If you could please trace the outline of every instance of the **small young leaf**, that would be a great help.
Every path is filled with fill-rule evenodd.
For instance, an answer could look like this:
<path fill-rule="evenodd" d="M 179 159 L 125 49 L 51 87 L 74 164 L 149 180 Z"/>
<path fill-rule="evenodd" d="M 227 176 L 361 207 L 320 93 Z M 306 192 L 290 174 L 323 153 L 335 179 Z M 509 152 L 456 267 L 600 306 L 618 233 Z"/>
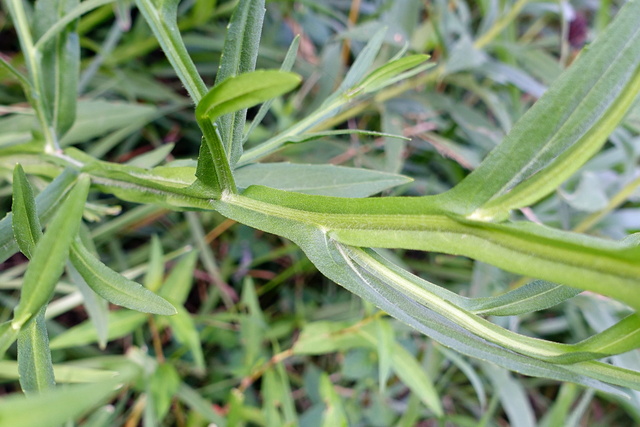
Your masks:
<path fill-rule="evenodd" d="M 225 114 L 248 108 L 273 98 L 287 93 L 299 85 L 301 79 L 297 74 L 275 70 L 259 70 L 228 78 L 211 89 L 196 106 L 196 116 L 201 119 L 214 120 Z"/>
<path fill-rule="evenodd" d="M 77 241 L 72 244 L 70 256 L 71 262 L 92 289 L 99 295 L 114 304 L 143 312 L 164 315 L 171 315 L 176 313 L 176 309 L 167 301 L 137 283 L 127 279 L 104 264 L 93 255 L 81 243 Z"/>
<path fill-rule="evenodd" d="M 398 81 L 411 76 L 402 74 L 415 67 L 414 74 L 432 66 L 432 64 L 425 64 L 421 67 L 417 67 L 429 59 L 429 55 L 424 55 L 413 55 L 402 58 L 386 64 L 375 70 L 366 77 L 358 86 L 361 87 L 364 93 L 371 93 L 390 85 Z"/>
<path fill-rule="evenodd" d="M 31 259 L 37 243 L 42 235 L 42 231 L 39 219 L 37 215 L 35 199 L 34 200 L 33 192 L 21 165 L 16 165 L 13 174 L 13 193 L 12 210 L 13 214 L 12 223 L 15 238 L 22 253 L 30 259 Z"/>
<path fill-rule="evenodd" d="M 292 42 L 287 52 L 280 68 L 280 71 L 289 72 L 293 67 L 297 54 L 300 42 L 300 37 L 298 34 Z M 249 136 L 261 122 L 269 110 L 273 102 L 273 98 L 264 102 L 261 106 L 251 122 L 250 126 L 246 131 L 243 138 L 243 143 L 246 142 Z"/>
<path fill-rule="evenodd" d="M 71 243 L 75 238 L 79 228 L 86 199 L 89 191 L 90 181 L 87 176 L 81 176 L 66 200 L 59 208 L 43 236 L 39 241 L 25 274 L 19 303 L 15 310 L 13 324 L 17 330 L 32 318 L 50 299 L 56 284 L 63 271 Z"/>
<path fill-rule="evenodd" d="M 352 65 L 339 88 L 327 101 L 335 96 L 340 95 L 356 86 L 357 87 L 362 78 L 366 75 L 378 54 L 384 41 L 385 34 L 387 33 L 387 28 L 381 28 L 372 36 L 366 45 L 358 55 Z"/>

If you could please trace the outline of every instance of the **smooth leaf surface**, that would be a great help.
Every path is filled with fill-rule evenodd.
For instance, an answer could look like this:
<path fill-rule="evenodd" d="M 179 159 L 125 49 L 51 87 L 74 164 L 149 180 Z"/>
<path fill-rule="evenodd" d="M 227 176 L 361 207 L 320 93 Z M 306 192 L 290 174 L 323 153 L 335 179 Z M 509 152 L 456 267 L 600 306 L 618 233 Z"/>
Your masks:
<path fill-rule="evenodd" d="M 220 138 L 217 127 L 212 123 L 223 115 L 248 108 L 290 91 L 300 83 L 300 77 L 294 73 L 271 70 L 261 70 L 230 77 L 213 87 L 200 101 L 196 107 L 196 119 L 203 133 L 206 144 L 202 143 L 196 174 L 200 181 L 217 193 L 225 192 L 237 193 L 236 186 L 231 168 L 223 142 Z"/>
<path fill-rule="evenodd" d="M 46 100 L 45 105 L 58 138 L 60 138 L 70 129 L 74 122 L 76 113 L 77 85 L 80 66 L 80 47 L 78 34 L 74 31 L 75 23 L 68 24 L 64 31 L 60 32 L 52 39 L 40 47 L 41 53 L 40 61 L 43 83 L 43 95 Z M 35 37 L 39 38 L 61 18 L 79 5 L 79 0 L 38 0 L 35 5 L 34 24 Z"/>
<path fill-rule="evenodd" d="M 48 336 L 45 321 L 45 311 L 44 307 L 20 332 L 18 336 L 18 367 L 20 378 L 20 384 L 23 391 L 27 394 L 32 394 L 41 392 L 54 387 L 55 381 Z"/>
<path fill-rule="evenodd" d="M 36 204 L 32 189 L 21 165 L 17 165 L 14 170 L 13 177 L 12 210 L 13 215 L 12 224 L 14 235 L 17 243 L 22 253 L 30 259 L 32 258 L 37 242 L 42 235 L 42 228 L 37 213 Z"/>
<path fill-rule="evenodd" d="M 65 195 L 73 185 L 77 177 L 75 172 L 69 170 L 65 170 L 35 198 L 36 206 L 36 210 L 38 214 L 38 219 L 41 224 L 48 222 L 52 215 L 63 200 Z M 18 251 L 19 248 L 15 239 L 12 227 L 13 217 L 13 213 L 8 213 L 0 222 L 0 262 L 4 261 Z"/>
<path fill-rule="evenodd" d="M 637 18 L 640 14 L 640 2 L 631 1 L 626 3 L 606 32 L 594 42 L 548 90 L 538 102 L 519 120 L 505 139 L 477 169 L 444 197 L 458 213 L 470 214 L 477 208 L 474 217 L 487 219 L 504 218 L 510 209 L 526 206 L 545 196 L 579 168 L 592 155 L 598 150 L 623 117 L 640 90 L 640 28 L 637 24 Z"/>
<path fill-rule="evenodd" d="M 19 303 L 15 310 L 12 324 L 14 328 L 19 329 L 37 313 L 50 299 L 54 288 L 63 270 L 69 252 L 69 248 L 78 231 L 90 184 L 89 176 L 81 176 L 73 189 L 58 209 L 55 215 L 38 244 L 24 276 L 23 284 Z"/>
<path fill-rule="evenodd" d="M 411 179 L 400 175 L 370 170 L 329 165 L 294 164 L 288 163 L 262 163 L 241 168 L 236 171 L 236 182 L 239 187 L 246 187 L 257 184 L 289 191 L 311 194 L 341 197 L 367 197 L 393 187 L 411 182 Z"/>
<path fill-rule="evenodd" d="M 164 315 L 171 315 L 176 313 L 176 309 L 168 302 L 139 284 L 127 279 L 104 264 L 92 254 L 81 243 L 77 241 L 72 244 L 70 256 L 71 262 L 90 287 L 99 295 L 114 304 L 143 312 Z"/>

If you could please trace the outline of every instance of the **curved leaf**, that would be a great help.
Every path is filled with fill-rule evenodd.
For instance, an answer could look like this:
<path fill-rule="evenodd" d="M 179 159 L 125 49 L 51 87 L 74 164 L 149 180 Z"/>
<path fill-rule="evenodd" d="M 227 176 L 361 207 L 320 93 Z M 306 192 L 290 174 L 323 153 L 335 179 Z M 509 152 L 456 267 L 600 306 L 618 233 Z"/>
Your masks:
<path fill-rule="evenodd" d="M 142 312 L 164 315 L 171 315 L 176 314 L 176 309 L 168 302 L 139 284 L 124 277 L 108 267 L 99 260 L 80 243 L 76 240 L 71 247 L 70 259 L 73 265 L 87 283 L 96 293 L 112 303 L 118 305 Z"/>

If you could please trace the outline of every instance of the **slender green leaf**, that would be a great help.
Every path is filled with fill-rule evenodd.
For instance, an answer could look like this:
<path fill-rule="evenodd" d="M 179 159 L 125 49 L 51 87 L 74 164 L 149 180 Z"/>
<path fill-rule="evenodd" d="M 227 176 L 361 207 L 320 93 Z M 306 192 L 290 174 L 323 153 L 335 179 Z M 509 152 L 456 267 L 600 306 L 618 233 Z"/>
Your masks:
<path fill-rule="evenodd" d="M 216 77 L 216 85 L 220 84 L 228 78 L 254 71 L 258 54 L 258 50 L 262 29 L 265 11 L 264 0 L 240 0 L 230 20 L 227 30 L 219 67 Z M 230 112 L 218 118 L 218 127 L 229 163 L 233 167 L 242 153 L 243 136 L 247 111 L 244 107 L 234 112 Z"/>
<path fill-rule="evenodd" d="M 91 322 L 86 321 L 65 331 L 51 339 L 50 344 L 50 349 L 60 349 L 88 345 L 98 342 L 98 335 L 95 327 Z M 109 311 L 108 322 L 108 340 L 112 340 L 126 336 L 143 324 L 148 318 L 148 314 L 127 310 Z"/>
<path fill-rule="evenodd" d="M 92 254 L 80 243 L 76 240 L 71 247 L 71 262 L 92 289 L 99 295 L 114 304 L 143 312 L 164 315 L 171 315 L 176 313 L 176 309 L 168 302 L 139 284 L 127 279 L 104 264 Z"/>
<path fill-rule="evenodd" d="M 423 368 L 413 356 L 397 342 L 392 345 L 391 354 L 391 361 L 393 370 L 398 376 L 411 390 L 417 394 L 426 406 L 436 414 L 440 418 L 444 413 L 441 403 L 441 399 L 436 390 L 432 380 L 428 376 Z M 376 343 L 376 336 L 365 330 L 360 330 L 359 333 L 366 339 L 372 343 Z"/>
<path fill-rule="evenodd" d="M 126 383 L 132 380 L 132 375 L 120 375 L 117 380 L 113 380 L 92 384 L 72 385 L 47 391 L 37 396 L 26 397 L 18 395 L 10 396 L 3 399 L 0 403 L 0 425 L 5 426 L 38 427 L 56 427 L 70 421 L 77 419 L 91 409 L 105 402 L 119 391 L 119 383 Z"/>
<path fill-rule="evenodd" d="M 371 72 L 358 86 L 366 93 L 374 92 L 398 81 L 409 77 L 405 73 L 415 67 L 418 67 L 418 73 L 432 65 L 430 64 L 424 64 L 421 68 L 419 66 L 429 59 L 429 55 L 421 55 L 408 56 L 388 63 Z"/>
<path fill-rule="evenodd" d="M 640 13 L 640 2 L 631 1 L 626 3 L 606 32 L 593 43 L 549 89 L 539 101 L 518 121 L 502 144 L 489 155 L 483 164 L 444 197 L 459 213 L 471 214 L 473 218 L 488 220 L 505 218 L 509 210 L 534 203 L 554 189 L 588 160 L 599 149 L 630 107 L 640 90 L 640 28 L 637 24 L 637 17 Z"/>
<path fill-rule="evenodd" d="M 35 315 L 50 299 L 56 284 L 63 271 L 71 243 L 75 238 L 79 228 L 85 203 L 91 182 L 87 176 L 81 176 L 77 183 L 64 202 L 60 206 L 43 236 L 39 241 L 25 274 L 19 303 L 14 312 L 13 328 L 19 329 Z"/>
<path fill-rule="evenodd" d="M 287 52 L 280 68 L 280 71 L 288 72 L 292 70 L 297 54 L 300 42 L 300 37 L 298 34 L 292 42 Z M 262 121 L 268 112 L 272 104 L 274 99 L 271 99 L 264 102 L 260 107 L 258 111 L 252 120 L 250 126 L 246 131 L 243 138 L 243 143 L 246 142 L 252 132 Z"/>
<path fill-rule="evenodd" d="M 13 176 L 12 210 L 13 214 L 12 223 L 15 238 L 22 253 L 31 259 L 37 243 L 42 235 L 42 228 L 37 215 L 35 199 L 34 200 L 33 192 L 21 165 L 15 165 Z"/>
<path fill-rule="evenodd" d="M 223 427 L 227 425 L 226 419 L 214 411 L 210 401 L 205 399 L 195 390 L 184 383 L 182 383 L 176 394 L 179 400 L 209 421 L 221 427 Z"/>
<path fill-rule="evenodd" d="M 382 28 L 377 31 L 369 40 L 366 45 L 358 55 L 349 70 L 337 91 L 326 101 L 328 101 L 334 96 L 341 95 L 355 87 L 357 87 L 359 82 L 366 76 L 369 71 L 383 44 L 385 35 L 387 32 L 387 28 Z"/>
<path fill-rule="evenodd" d="M 74 383 L 97 382 L 103 381 L 115 378 L 119 372 L 101 369 L 88 368 L 71 364 L 53 364 L 53 370 L 57 383 Z M 19 380 L 20 377 L 18 363 L 14 361 L 2 360 L 0 363 L 0 378 Z"/>
<path fill-rule="evenodd" d="M 84 279 L 71 263 L 67 263 L 67 271 L 69 276 L 83 296 L 83 303 L 91 321 L 95 327 L 98 338 L 98 344 L 101 349 L 105 349 L 108 341 L 108 302 L 104 299 L 98 296 L 89 286 Z"/>
<path fill-rule="evenodd" d="M 326 373 L 322 373 L 320 380 L 320 394 L 322 397 L 325 404 L 325 409 L 322 416 L 321 427 L 344 427 L 348 426 L 348 420 L 342 404 L 342 400 L 335 390 L 331 381 Z"/>
<path fill-rule="evenodd" d="M 58 33 L 48 42 L 40 46 L 41 56 L 40 62 L 43 81 L 43 88 L 46 108 L 58 138 L 62 137 L 71 127 L 74 123 L 76 111 L 77 87 L 80 64 L 80 49 L 78 36 L 75 32 L 75 22 L 70 22 L 63 31 Z M 79 0 L 38 0 L 35 5 L 34 24 L 35 37 L 39 38 L 61 18 L 79 5 Z"/>
<path fill-rule="evenodd" d="M 162 245 L 157 235 L 153 235 L 151 240 L 149 262 L 147 268 L 147 272 L 145 275 L 143 285 L 152 292 L 158 292 L 162 284 L 164 273 L 164 265 Z"/>
<path fill-rule="evenodd" d="M 35 198 L 38 217 L 40 223 L 46 223 L 51 217 L 64 198 L 76 179 L 76 173 L 70 170 L 65 170 Z M 0 262 L 4 261 L 19 249 L 12 230 L 13 214 L 9 212 L 0 222 Z"/>
<path fill-rule="evenodd" d="M 323 274 L 397 318 L 445 345 L 467 355 L 486 360 L 491 360 L 503 367 L 525 374 L 576 382 L 616 393 L 615 389 L 604 383 L 608 383 L 635 388 L 640 384 L 640 379 L 636 372 L 624 370 L 596 362 L 587 362 L 562 366 L 512 352 L 469 333 L 460 326 L 456 317 L 449 318 L 417 303 L 411 295 L 392 286 L 394 280 L 383 280 L 379 277 L 357 267 L 329 235 L 328 231 L 332 225 L 320 219 L 298 211 L 292 216 L 281 216 L 275 213 L 288 204 L 284 192 L 279 194 L 280 208 L 258 211 L 254 205 L 236 203 L 242 196 L 228 196 L 215 206 L 221 213 L 257 228 L 289 238 L 301 247 L 310 259 Z M 336 205 L 332 206 L 329 198 L 323 198 L 325 211 L 337 208 L 343 212 L 349 212 L 349 199 L 335 199 Z M 319 348 L 326 346 L 329 352 L 335 346 L 320 334 L 315 334 L 314 347 Z M 406 211 L 410 207 L 406 203 L 396 205 L 395 209 Z M 362 221 L 372 224 L 376 216 L 370 215 Z M 541 349 L 536 341 L 530 349 L 537 352 Z M 357 202 L 375 203 L 379 202 L 366 199 Z M 565 351 L 563 347 L 557 354 L 561 355 Z M 347 216 L 341 215 L 341 224 Z M 304 195 L 295 195 L 296 200 Z M 352 228 L 356 223 L 349 223 Z M 377 199 L 384 202 L 388 199 Z M 408 234 L 402 238 L 410 238 Z"/>
<path fill-rule="evenodd" d="M 198 104 L 196 108 L 196 116 L 200 118 L 206 118 L 214 120 L 223 115 L 253 106 L 288 92 L 298 86 L 301 80 L 297 74 L 275 70 L 259 70 L 230 77 L 218 84 L 207 93 Z"/>
<path fill-rule="evenodd" d="M 20 377 L 20 384 L 24 392 L 28 394 L 39 393 L 45 390 L 53 388 L 55 384 L 54 373 L 49 346 L 49 342 L 45 320 L 45 310 L 43 307 L 31 322 L 22 328 L 18 337 L 18 366 Z"/>
<path fill-rule="evenodd" d="M 391 372 L 393 362 L 392 355 L 395 343 L 395 336 L 393 328 L 389 321 L 381 319 L 376 319 L 375 323 L 376 329 L 376 336 L 378 360 L 378 380 L 380 393 L 384 393 L 387 381 Z"/>
<path fill-rule="evenodd" d="M 284 163 L 266 163 L 250 165 L 236 170 L 236 182 L 239 187 L 246 187 L 257 184 L 289 191 L 311 194 L 341 197 L 366 197 L 396 186 L 408 183 L 411 179 L 400 175 L 370 170 L 329 165 L 296 164 Z"/>
<path fill-rule="evenodd" d="M 180 377 L 174 366 L 170 364 L 165 363 L 158 366 L 147 383 L 147 393 L 152 397 L 153 407 L 156 419 L 161 420 L 165 417 L 169 410 L 173 398 L 180 386 Z"/>
<path fill-rule="evenodd" d="M 509 419 L 511 425 L 515 427 L 532 427 L 536 426 L 536 422 L 534 413 L 526 393 L 522 384 L 514 379 L 506 370 L 497 367 L 488 363 L 483 366 L 492 384 L 494 389 L 498 394 L 503 407 Z"/>
<path fill-rule="evenodd" d="M 206 144 L 201 147 L 199 160 L 196 175 L 203 183 L 217 193 L 227 191 L 233 193 L 237 192 L 235 183 L 224 145 L 221 140 L 217 129 L 213 122 L 223 115 L 245 109 L 290 91 L 300 83 L 300 77 L 293 73 L 271 70 L 261 70 L 230 77 L 218 84 L 207 93 L 196 106 L 196 118 L 203 133 Z"/>

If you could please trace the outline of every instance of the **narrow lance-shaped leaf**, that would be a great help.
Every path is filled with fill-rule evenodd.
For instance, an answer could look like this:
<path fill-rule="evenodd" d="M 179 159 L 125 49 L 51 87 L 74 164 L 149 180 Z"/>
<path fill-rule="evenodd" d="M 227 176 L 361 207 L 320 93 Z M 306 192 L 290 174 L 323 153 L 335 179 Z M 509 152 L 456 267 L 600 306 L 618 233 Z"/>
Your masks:
<path fill-rule="evenodd" d="M 433 66 L 433 64 L 424 64 L 425 61 L 429 59 L 429 55 L 411 55 L 388 63 L 380 67 L 372 72 L 358 85 L 364 93 L 374 92 L 410 76 L 404 74 L 414 68 L 414 74 Z"/>
<path fill-rule="evenodd" d="M 640 90 L 640 27 L 637 23 L 640 15 L 640 1 L 628 1 L 617 15 L 616 19 L 600 37 L 582 53 L 571 66 L 515 125 L 507 137 L 475 171 L 442 198 L 449 202 L 451 208 L 462 214 L 471 215 L 477 219 L 492 220 L 505 218 L 509 210 L 533 203 L 548 194 L 586 162 L 601 146 L 623 117 Z"/>
<path fill-rule="evenodd" d="M 217 85 L 208 92 L 196 106 L 196 118 L 203 132 L 207 150 L 201 147 L 200 157 L 195 175 L 208 187 L 219 193 L 227 191 L 233 193 L 237 191 L 230 164 L 227 160 L 225 150 L 217 130 L 213 122 L 219 117 L 226 114 L 250 107 L 290 91 L 300 83 L 300 78 L 297 74 L 271 70 L 262 70 L 231 77 Z M 210 155 L 204 162 L 202 157 Z"/>
<path fill-rule="evenodd" d="M 54 288 L 63 271 L 71 243 L 77 234 L 90 184 L 89 176 L 81 176 L 65 202 L 60 206 L 55 215 L 38 244 L 24 276 L 22 289 L 19 303 L 15 310 L 12 327 L 19 329 L 37 313 L 48 301 L 53 293 Z"/>
<path fill-rule="evenodd" d="M 127 279 L 104 264 L 86 249 L 80 242 L 76 241 L 71 246 L 70 258 L 73 265 L 91 288 L 99 295 L 114 304 L 144 312 L 165 315 L 171 315 L 176 313 L 175 308 L 165 300 L 139 284 Z"/>
<path fill-rule="evenodd" d="M 118 392 L 119 386 L 134 381 L 138 372 L 124 372 L 112 380 L 91 384 L 71 385 L 64 388 L 50 390 L 37 396 L 28 397 L 16 395 L 4 398 L 0 403 L 0 424 L 8 426 L 23 426 L 56 427 L 78 418 L 91 409 L 103 403 Z"/>
<path fill-rule="evenodd" d="M 37 215 L 36 205 L 32 189 L 21 165 L 17 165 L 14 169 L 13 176 L 12 211 L 13 215 L 12 220 L 12 224 L 15 238 L 22 253 L 31 260 L 37 242 L 42 235 L 42 231 L 39 219 Z"/>
<path fill-rule="evenodd" d="M 46 223 L 50 218 L 64 198 L 64 196 L 73 184 L 76 179 L 76 173 L 70 170 L 65 170 L 35 198 L 36 204 L 36 210 L 38 214 L 38 219 L 40 223 Z M 16 253 L 19 248 L 14 236 L 12 224 L 13 224 L 13 215 L 10 211 L 0 222 L 0 262 L 4 261 L 9 257 Z"/>
<path fill-rule="evenodd" d="M 216 76 L 216 85 L 221 83 L 228 78 L 244 73 L 254 71 L 257 58 L 265 9 L 263 0 L 241 0 L 234 11 L 228 26 L 218 72 Z M 246 120 L 247 109 L 243 108 L 232 113 L 225 114 L 218 119 L 218 127 L 229 162 L 232 168 L 242 153 L 243 134 Z"/>
<path fill-rule="evenodd" d="M 75 29 L 76 23 L 72 22 L 52 39 L 40 47 L 41 53 L 41 66 L 45 103 L 52 124 L 59 140 L 69 129 L 75 120 L 77 92 L 77 87 L 80 65 L 80 52 L 79 39 Z M 79 0 L 38 0 L 35 5 L 34 30 L 36 38 L 41 36 L 62 17 L 80 4 Z"/>
<path fill-rule="evenodd" d="M 18 335 L 18 364 L 21 387 L 25 393 L 39 392 L 53 387 L 55 383 L 45 319 L 45 308 L 43 307 L 31 322 L 24 327 Z M 35 201 L 31 187 L 21 166 L 17 165 L 14 169 L 13 204 L 12 203 L 14 233 L 19 246 L 24 254 L 31 259 L 36 248 L 37 243 L 43 235 L 37 214 Z"/>
<path fill-rule="evenodd" d="M 18 366 L 20 378 L 20 384 L 24 392 L 28 394 L 42 391 L 53 388 L 55 384 L 54 374 L 45 319 L 45 308 L 43 307 L 31 322 L 22 328 L 18 337 Z"/>

